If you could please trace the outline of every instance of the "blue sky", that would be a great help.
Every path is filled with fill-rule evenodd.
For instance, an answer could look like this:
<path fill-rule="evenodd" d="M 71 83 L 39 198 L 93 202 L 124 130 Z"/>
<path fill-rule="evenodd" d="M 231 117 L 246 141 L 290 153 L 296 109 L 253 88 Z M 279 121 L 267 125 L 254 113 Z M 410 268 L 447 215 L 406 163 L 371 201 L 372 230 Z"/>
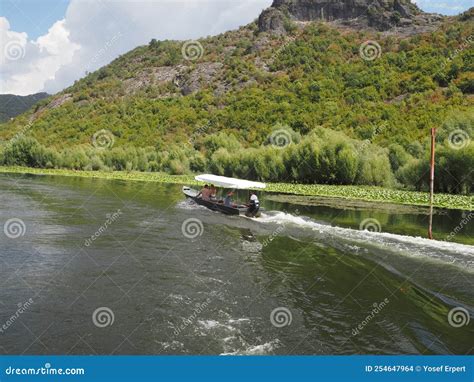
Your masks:
<path fill-rule="evenodd" d="M 9 20 L 12 30 L 26 32 L 30 39 L 34 39 L 46 33 L 53 23 L 64 18 L 70 0 L 0 0 L 0 16 L 4 16 Z M 435 12 L 450 15 L 454 15 L 474 6 L 474 0 L 416 0 L 417 4 L 424 10 L 428 12 Z"/>
<path fill-rule="evenodd" d="M 30 39 L 34 39 L 46 33 L 51 26 L 57 21 L 63 19 L 70 1 L 68 0 L 0 0 L 0 16 L 6 17 L 9 21 L 12 30 L 26 32 Z"/>
<path fill-rule="evenodd" d="M 474 0 L 416 0 L 416 2 L 420 8 L 427 12 L 431 12 L 443 14 L 448 15 L 455 15 L 460 13 L 474 6 Z"/>
<path fill-rule="evenodd" d="M 0 94 L 9 93 L 25 95 L 43 91 L 55 93 L 70 85 L 76 80 L 108 63 L 120 55 L 140 45 L 147 44 L 152 38 L 161 39 L 188 40 L 210 35 L 215 35 L 247 24 L 257 18 L 261 11 L 271 5 L 273 0 L 0 0 L 0 54 L 0 86 Z M 446 14 L 458 14 L 474 5 L 474 0 L 415 0 L 424 11 Z"/>

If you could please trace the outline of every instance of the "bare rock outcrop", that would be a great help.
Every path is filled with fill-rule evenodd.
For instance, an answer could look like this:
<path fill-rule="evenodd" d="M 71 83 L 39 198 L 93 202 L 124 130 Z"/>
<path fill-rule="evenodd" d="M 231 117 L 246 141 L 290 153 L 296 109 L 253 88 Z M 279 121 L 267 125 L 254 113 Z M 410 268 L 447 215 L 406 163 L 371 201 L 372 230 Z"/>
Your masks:
<path fill-rule="evenodd" d="M 380 31 L 387 31 L 394 28 L 408 28 L 416 26 L 423 27 L 441 20 L 442 16 L 424 13 L 410 0 L 274 0 L 271 7 L 263 11 L 259 18 L 258 23 L 259 31 L 271 31 L 275 33 L 285 33 L 285 26 L 288 21 L 297 21 L 304 22 L 313 21 L 342 22 L 346 25 L 357 27 L 370 27 Z"/>

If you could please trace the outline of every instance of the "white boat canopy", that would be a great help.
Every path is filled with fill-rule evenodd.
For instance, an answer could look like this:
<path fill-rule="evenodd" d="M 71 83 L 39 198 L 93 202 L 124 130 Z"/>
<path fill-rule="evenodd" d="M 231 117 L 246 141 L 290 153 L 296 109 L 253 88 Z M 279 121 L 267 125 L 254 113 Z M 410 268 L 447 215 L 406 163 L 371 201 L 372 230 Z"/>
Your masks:
<path fill-rule="evenodd" d="M 266 187 L 265 183 L 257 182 L 226 177 L 209 174 L 203 174 L 195 177 L 196 180 L 204 182 L 218 186 L 226 188 L 239 189 L 263 189 Z"/>

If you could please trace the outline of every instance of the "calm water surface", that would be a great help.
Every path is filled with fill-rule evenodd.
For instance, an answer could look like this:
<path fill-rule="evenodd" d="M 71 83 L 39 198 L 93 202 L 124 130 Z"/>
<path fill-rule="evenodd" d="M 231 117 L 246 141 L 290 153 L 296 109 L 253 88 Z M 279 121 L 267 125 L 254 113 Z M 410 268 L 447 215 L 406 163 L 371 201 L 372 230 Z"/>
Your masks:
<path fill-rule="evenodd" d="M 74 178 L 0 175 L 0 222 L 4 229 L 0 234 L 0 354 L 407 354 L 472 354 L 474 341 L 474 229 L 471 221 L 450 241 L 444 240 L 469 213 L 460 211 L 440 211 L 433 217 L 437 241 L 426 240 L 428 218 L 426 211 L 315 206 L 290 203 L 279 196 L 261 195 L 266 212 L 260 220 L 224 216 L 186 202 L 181 194 L 181 186 Z M 361 231 L 360 224 L 367 219 L 376 219 L 382 232 Z"/>

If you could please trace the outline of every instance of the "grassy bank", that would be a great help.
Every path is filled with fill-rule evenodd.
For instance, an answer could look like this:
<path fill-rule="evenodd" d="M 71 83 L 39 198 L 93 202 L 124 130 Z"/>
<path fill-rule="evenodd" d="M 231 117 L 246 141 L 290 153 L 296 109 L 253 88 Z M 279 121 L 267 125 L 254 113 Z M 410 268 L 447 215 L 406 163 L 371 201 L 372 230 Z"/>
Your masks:
<path fill-rule="evenodd" d="M 267 183 L 267 191 L 309 196 L 335 197 L 354 200 L 361 200 L 371 202 L 387 202 L 399 204 L 425 206 L 429 205 L 429 195 L 425 193 L 399 190 L 376 187 L 360 186 L 305 185 L 301 184 L 275 183 Z M 193 176 L 187 175 L 172 175 L 161 173 L 127 172 L 76 171 L 59 169 L 43 169 L 20 167 L 0 167 L 0 173 L 69 176 L 107 179 L 164 183 L 186 184 L 191 185 L 200 183 L 195 181 Z M 444 194 L 435 194 L 435 206 L 442 208 L 472 210 L 474 203 L 474 197 Z"/>

